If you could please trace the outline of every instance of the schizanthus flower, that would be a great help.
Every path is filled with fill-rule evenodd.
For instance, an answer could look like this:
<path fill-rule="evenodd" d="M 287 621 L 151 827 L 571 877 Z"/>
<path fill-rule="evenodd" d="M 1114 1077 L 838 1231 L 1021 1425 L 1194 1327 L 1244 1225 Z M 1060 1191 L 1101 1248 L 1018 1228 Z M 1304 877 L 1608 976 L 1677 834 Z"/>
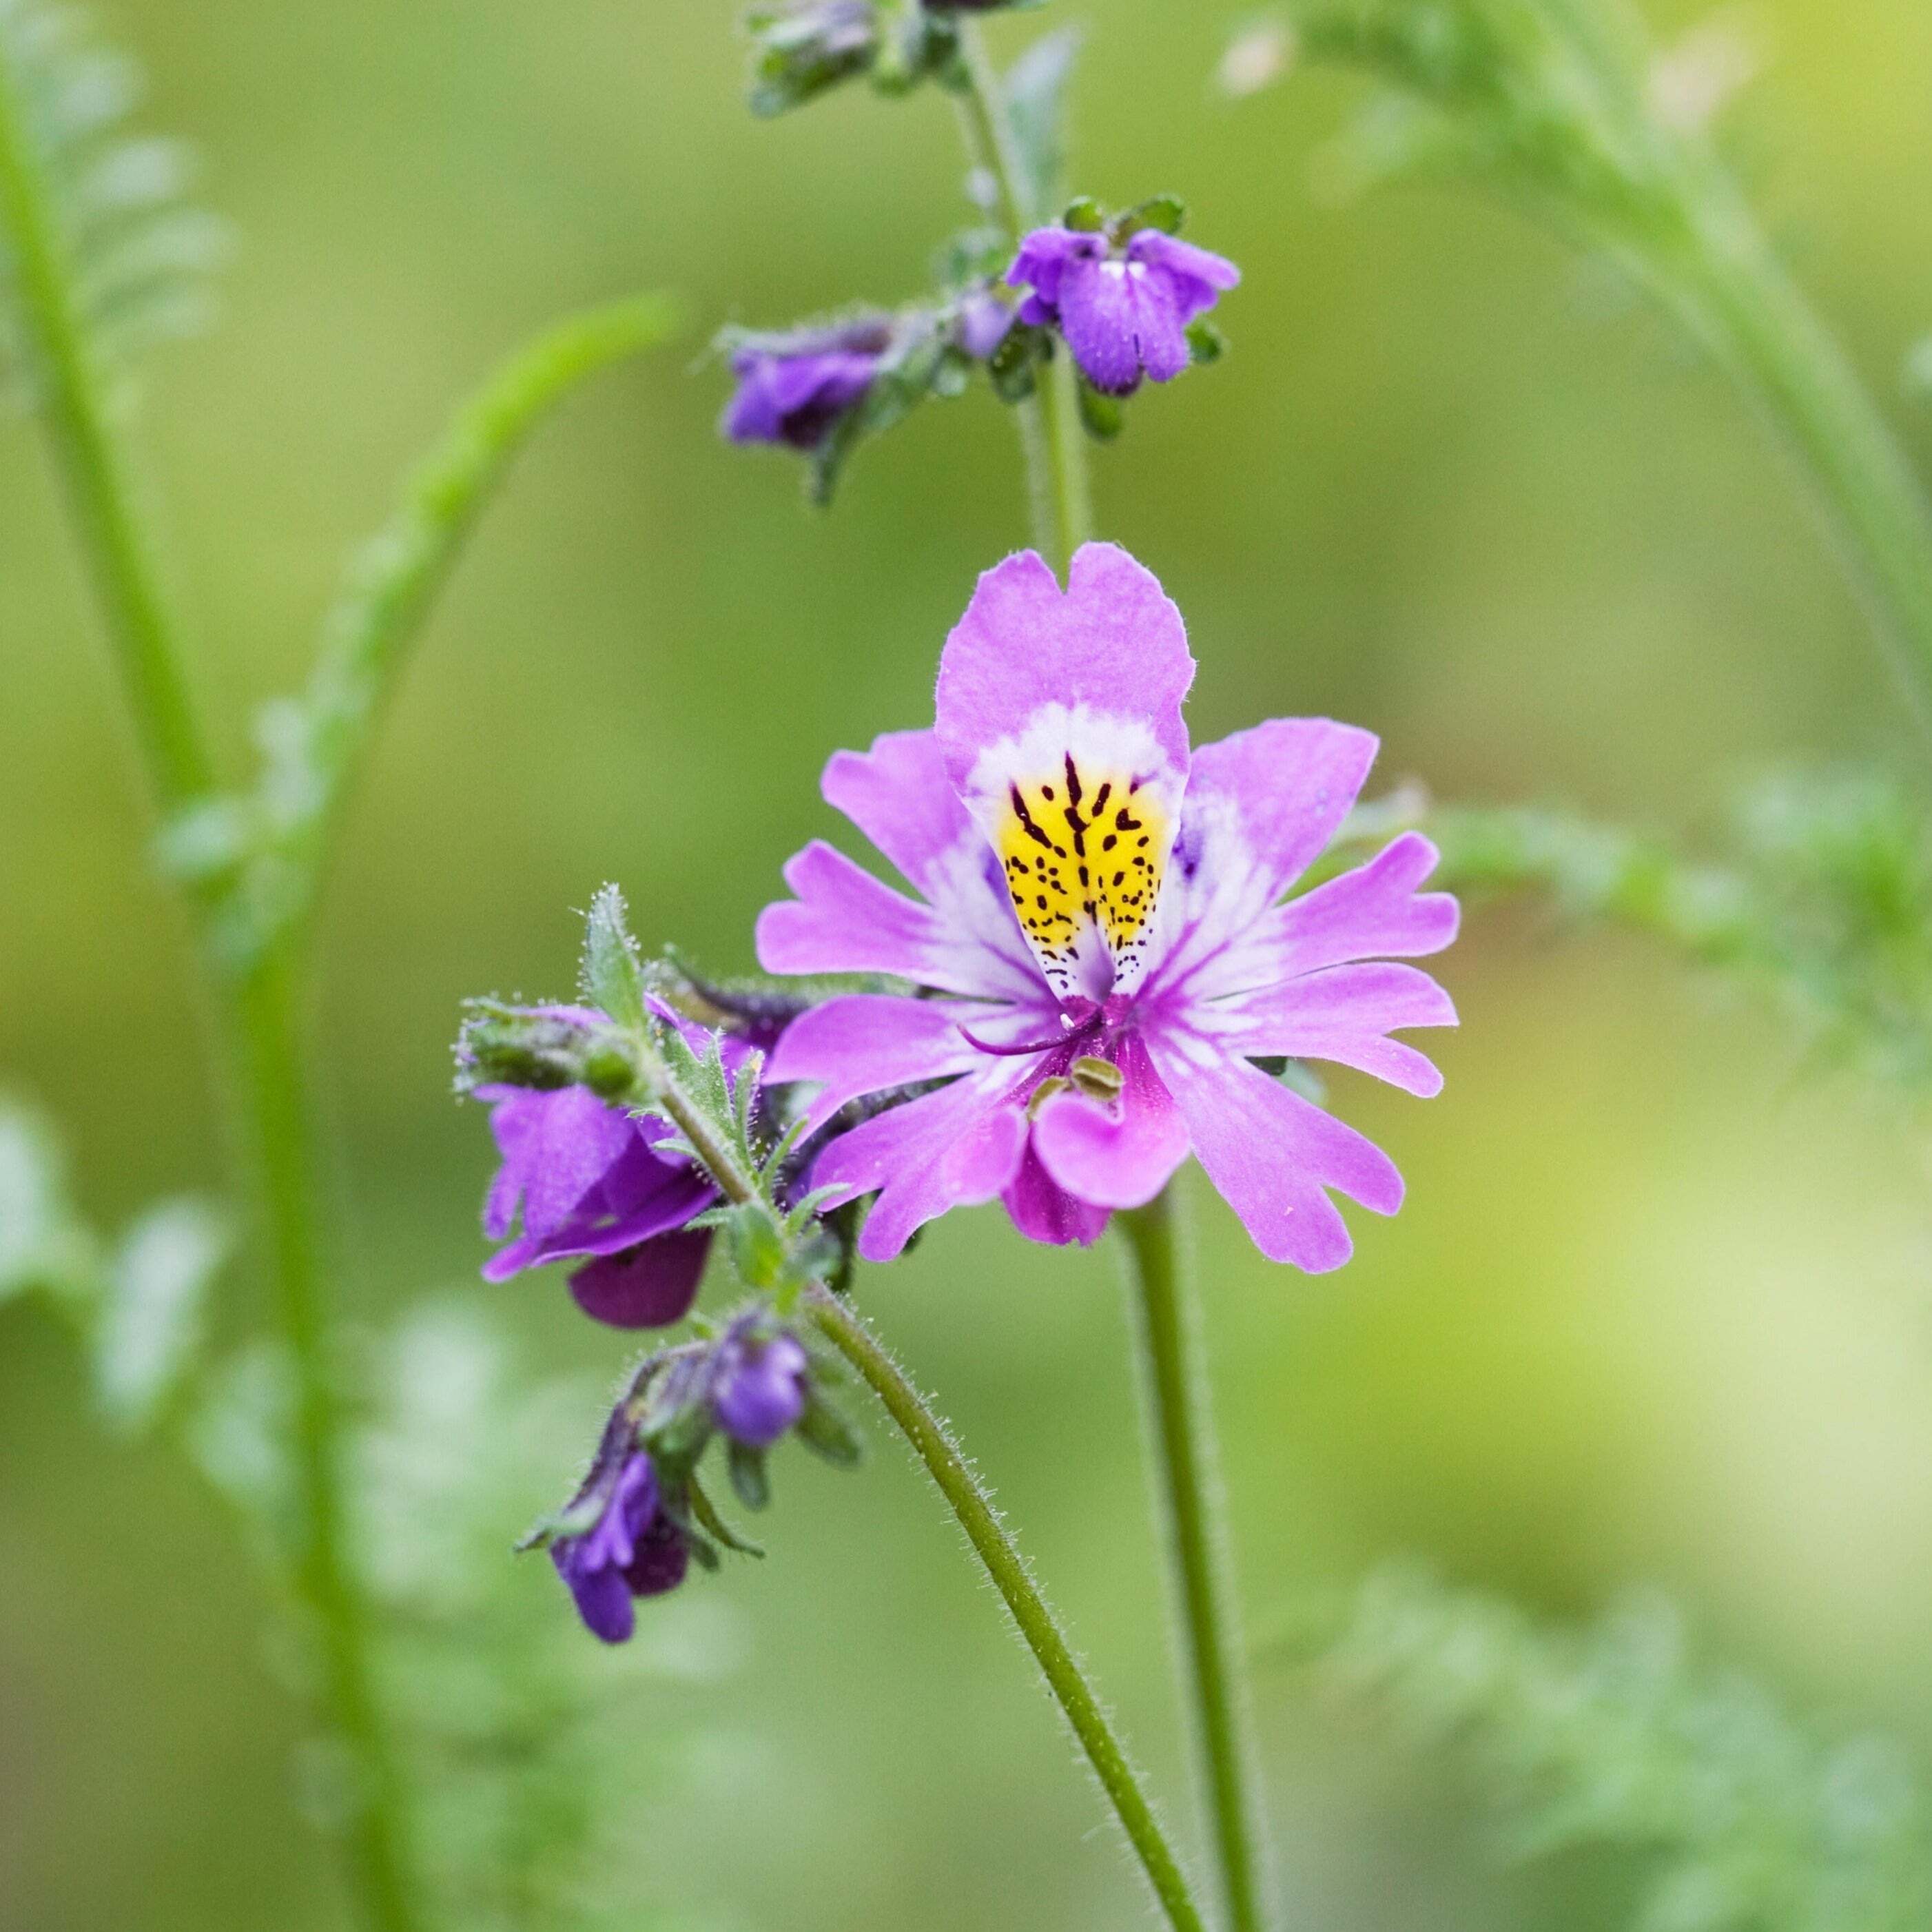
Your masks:
<path fill-rule="evenodd" d="M 816 452 L 830 439 L 844 418 L 863 401 L 892 348 L 893 331 L 890 317 L 867 316 L 823 328 L 802 329 L 785 334 L 741 338 L 730 354 L 730 366 L 739 384 L 721 422 L 722 433 L 734 442 L 781 444 L 806 452 Z"/>
<path fill-rule="evenodd" d="M 1189 365 L 1188 326 L 1239 283 L 1240 274 L 1233 262 L 1151 226 L 1142 226 L 1121 241 L 1106 229 L 1088 230 L 1055 226 L 1028 233 L 1005 278 L 1010 286 L 1031 290 L 1018 311 L 1024 324 L 1058 328 L 1082 371 L 1095 388 L 1113 396 L 1130 394 L 1145 376 L 1157 382 L 1171 381 Z"/>
<path fill-rule="evenodd" d="M 587 1628 L 608 1644 L 626 1642 L 634 1631 L 634 1598 L 664 1594 L 682 1582 L 688 1564 L 688 1548 L 679 1528 L 662 1508 L 657 1472 L 650 1455 L 640 1448 L 614 1444 L 608 1431 L 605 1450 L 567 1514 L 591 1519 L 581 1531 L 557 1536 L 550 1544 L 550 1554 Z M 620 1413 L 611 1426 L 620 1436 L 628 1426 Z"/>
<path fill-rule="evenodd" d="M 1195 669 L 1178 612 L 1150 574 L 1117 547 L 1089 544 L 1075 556 L 1065 592 L 1036 554 L 1018 554 L 986 574 L 942 654 L 934 730 L 888 734 L 828 764 L 823 789 L 922 896 L 907 898 L 823 842 L 808 846 L 785 869 L 795 898 L 766 908 L 758 927 L 761 963 L 776 973 L 880 972 L 940 996 L 843 995 L 802 1015 L 780 1040 L 766 1077 L 816 1084 L 814 1125 L 857 1097 L 917 1083 L 944 1083 L 832 1141 L 812 1176 L 848 1198 L 877 1192 L 858 1250 L 872 1261 L 895 1256 L 918 1227 L 956 1205 L 1001 1198 L 1022 1232 L 1046 1242 L 1092 1241 L 1112 1210 L 1150 1201 L 1192 1150 L 1266 1255 L 1316 1271 L 1337 1267 L 1352 1249 L 1331 1187 L 1383 1214 L 1400 1205 L 1401 1178 L 1378 1148 L 1254 1064 L 1281 1055 L 1335 1060 L 1426 1096 L 1440 1089 L 1436 1068 L 1394 1030 L 1454 1023 L 1449 998 L 1420 970 L 1389 962 L 1446 946 L 1457 926 L 1454 899 L 1416 891 L 1437 860 L 1427 839 L 1406 833 L 1366 864 L 1283 903 L 1282 896 L 1330 842 L 1360 790 L 1377 748 L 1371 734 L 1323 719 L 1273 720 L 1192 753 L 1180 708 Z"/>
<path fill-rule="evenodd" d="M 484 1266 L 483 1277 L 494 1282 L 555 1261 L 589 1258 L 570 1276 L 571 1292 L 586 1313 L 612 1326 L 632 1328 L 666 1325 L 682 1318 L 694 1300 L 708 1252 L 710 1232 L 688 1226 L 719 1198 L 710 1178 L 683 1155 L 658 1150 L 674 1134 L 669 1121 L 610 1106 L 582 1084 L 544 1089 L 488 1084 L 475 1090 L 491 1107 L 490 1124 L 502 1160 L 486 1198 L 483 1225 L 488 1238 L 507 1242 Z M 592 1027 L 608 1023 L 590 1008 L 540 1009 L 563 1024 Z M 728 1036 L 722 1045 L 728 1069 L 742 1067 L 748 1048 Z M 658 1012 L 700 1044 L 706 1036 L 665 1007 Z"/>

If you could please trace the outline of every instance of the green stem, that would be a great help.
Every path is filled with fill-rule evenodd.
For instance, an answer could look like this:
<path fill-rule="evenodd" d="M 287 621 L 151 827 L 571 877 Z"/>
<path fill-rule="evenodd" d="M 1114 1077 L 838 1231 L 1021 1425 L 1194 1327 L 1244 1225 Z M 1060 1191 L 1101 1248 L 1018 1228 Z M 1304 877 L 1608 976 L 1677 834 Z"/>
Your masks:
<path fill-rule="evenodd" d="M 1088 463 L 1087 434 L 1081 420 L 1077 374 L 1071 353 L 1061 344 L 1056 352 L 1050 370 L 1048 418 L 1058 511 L 1060 552 L 1063 562 L 1070 562 L 1075 551 L 1095 534 Z"/>
<path fill-rule="evenodd" d="M 1220 1503 L 1210 1408 L 1204 1371 L 1198 1305 L 1183 1258 L 1172 1194 L 1163 1194 L 1145 1207 L 1119 1214 L 1138 1312 L 1137 1333 L 1180 1613 L 1185 1675 L 1194 1715 L 1194 1738 L 1213 1828 L 1226 1924 L 1232 1932 L 1256 1932 L 1268 1922 L 1262 1902 L 1253 1757 L 1245 1729 L 1246 1701 L 1238 1684 L 1239 1644 Z"/>
<path fill-rule="evenodd" d="M 349 1772 L 344 1840 L 365 1921 L 382 1932 L 410 1932 L 420 1924 L 404 1844 L 404 1792 L 374 1682 L 368 1617 L 349 1544 L 342 1451 L 344 1427 L 314 1187 L 316 1164 L 300 968 L 292 949 L 281 949 L 226 989 L 223 1010 L 266 1238 L 279 1323 L 296 1379 L 292 1448 L 301 1511 L 288 1543 L 296 1590 L 312 1621 L 324 1707 Z"/>
<path fill-rule="evenodd" d="M 234 1075 L 237 1105 L 251 1151 L 278 1312 L 298 1383 L 296 1463 L 302 1498 L 296 1581 L 317 1630 L 328 1719 L 350 1758 L 351 1866 L 364 1918 L 378 1932 L 412 1932 L 419 1922 L 400 1844 L 400 1790 L 371 1681 L 359 1592 L 344 1543 L 340 1409 L 330 1370 L 314 1198 L 307 1094 L 291 962 L 277 956 L 238 980 L 222 975 L 205 947 Z M 182 659 L 110 408 L 17 82 L 0 41 L 0 201 L 35 397 L 103 608 L 154 786 L 165 809 L 176 810 L 212 790 L 212 770 L 188 701 Z"/>
<path fill-rule="evenodd" d="M 10 243 L 14 293 L 25 326 L 28 376 L 74 524 L 85 548 L 124 680 L 152 780 L 166 807 L 174 807 L 210 789 L 212 768 L 190 701 L 152 555 L 136 511 L 134 484 L 112 427 L 104 373 L 97 367 L 21 86 L 0 37 L 0 218 Z"/>
<path fill-rule="evenodd" d="M 957 29 L 968 85 L 954 94 L 964 146 L 971 167 L 995 183 L 1001 219 L 1013 245 L 1038 220 L 1038 212 L 1027 202 L 1010 122 L 1005 113 L 997 75 L 975 23 L 962 20 Z M 1049 558 L 1055 555 L 1061 532 L 1056 507 L 1055 435 L 1037 393 L 1013 406 L 1026 476 L 1030 526 L 1035 547 Z"/>
<path fill-rule="evenodd" d="M 1171 1926 L 1178 1932 L 1204 1932 L 1204 1923 L 1180 1864 L 1109 1720 L 1078 1666 L 1054 1617 L 992 1504 L 950 1433 L 871 1330 L 843 1301 L 820 1286 L 808 1289 L 804 1300 L 814 1322 L 869 1385 L 940 1488 L 1039 1664 L 1109 1800 Z"/>

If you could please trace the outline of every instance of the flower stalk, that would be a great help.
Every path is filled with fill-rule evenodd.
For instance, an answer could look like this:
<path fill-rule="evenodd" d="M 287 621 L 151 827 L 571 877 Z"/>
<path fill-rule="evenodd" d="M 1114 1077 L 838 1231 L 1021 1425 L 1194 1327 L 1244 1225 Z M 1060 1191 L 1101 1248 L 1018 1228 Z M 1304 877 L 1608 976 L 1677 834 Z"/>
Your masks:
<path fill-rule="evenodd" d="M 1158 1467 L 1166 1538 L 1180 1614 L 1183 1666 L 1192 1708 L 1194 1742 L 1210 1821 L 1223 1910 L 1229 1932 L 1259 1932 L 1266 1925 L 1255 1767 L 1240 1676 L 1240 1642 L 1202 1342 L 1199 1310 L 1172 1186 L 1145 1206 L 1119 1214 L 1152 1450 Z"/>
<path fill-rule="evenodd" d="M 1178 1858 L 1114 1729 L 1075 1658 L 1056 1618 L 985 1490 L 952 1436 L 868 1327 L 850 1308 L 821 1286 L 814 1285 L 802 1298 L 810 1318 L 867 1383 L 940 1488 L 1032 1652 L 1111 1804 L 1170 1925 L 1178 1932 L 1204 1932 L 1205 1923 Z"/>

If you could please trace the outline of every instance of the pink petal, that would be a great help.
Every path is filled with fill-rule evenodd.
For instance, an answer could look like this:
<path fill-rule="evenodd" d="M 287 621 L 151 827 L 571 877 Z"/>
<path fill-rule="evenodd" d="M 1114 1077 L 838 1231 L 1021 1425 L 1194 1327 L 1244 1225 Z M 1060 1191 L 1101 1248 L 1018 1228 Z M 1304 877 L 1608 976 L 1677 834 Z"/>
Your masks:
<path fill-rule="evenodd" d="M 1217 1040 L 1228 1051 L 1246 1056 L 1286 1054 L 1351 1066 L 1425 1098 L 1441 1090 L 1442 1076 L 1423 1053 L 1385 1036 L 1400 1028 L 1456 1025 L 1454 1005 L 1439 985 L 1418 969 L 1386 961 L 1328 968 L 1207 1008 Z"/>
<path fill-rule="evenodd" d="M 1278 952 L 1281 976 L 1304 974 L 1325 966 L 1379 956 L 1422 956 L 1441 950 L 1453 941 L 1460 922 L 1457 902 L 1448 893 L 1417 895 L 1415 889 L 1434 871 L 1439 854 L 1431 842 L 1418 832 L 1404 833 L 1367 863 L 1327 883 L 1280 908 L 1270 918 L 1268 938 Z"/>
<path fill-rule="evenodd" d="M 814 1130 L 851 1100 L 900 1085 L 968 1072 L 984 1063 L 985 1056 L 967 1041 L 960 1028 L 988 1028 L 1005 1010 L 988 1004 L 920 1000 L 897 996 L 857 994 L 836 998 L 801 1015 L 788 1027 L 773 1052 L 764 1076 L 768 1083 L 810 1082 L 824 1085 L 808 1116 Z"/>
<path fill-rule="evenodd" d="M 952 786 L 933 730 L 883 734 L 866 753 L 840 750 L 828 761 L 821 784 L 825 800 L 846 816 L 929 899 L 942 879 L 941 862 L 974 833 L 973 824 Z"/>
<path fill-rule="evenodd" d="M 1060 996 L 1100 998 L 1138 983 L 1186 776 L 1188 744 L 1180 707 L 1194 670 L 1178 613 L 1150 573 L 1114 546 L 1089 544 L 1075 556 L 1064 595 L 1046 565 L 1032 552 L 1012 557 L 984 575 L 941 657 L 937 730 L 949 776 L 1004 867 L 1007 889 L 1041 970 Z"/>
<path fill-rule="evenodd" d="M 1018 1170 L 1028 1127 L 1021 1105 L 1007 1096 L 1011 1083 L 1010 1070 L 994 1078 L 968 1078 L 873 1118 L 830 1144 L 815 1165 L 813 1185 L 839 1187 L 846 1198 L 879 1190 L 857 1245 L 860 1256 L 873 1262 L 893 1259 L 920 1226 L 958 1205 L 982 1204 L 1000 1195 Z"/>
<path fill-rule="evenodd" d="M 1158 1194 L 1190 1151 L 1189 1129 L 1138 1037 L 1129 1036 L 1116 1051 L 1125 1082 L 1120 1101 L 1106 1106 L 1070 1089 L 1059 1093 L 1042 1108 L 1034 1126 L 1033 1147 L 1046 1171 L 1058 1185 L 1084 1202 L 1110 1208 L 1141 1206 Z"/>
<path fill-rule="evenodd" d="M 1392 1162 L 1367 1139 L 1246 1062 L 1224 1058 L 1208 1042 L 1176 1030 L 1149 1039 L 1154 1063 L 1179 1105 L 1202 1165 L 1266 1256 L 1317 1274 L 1338 1268 L 1350 1257 L 1353 1246 L 1346 1225 L 1325 1190 L 1336 1188 L 1377 1213 L 1393 1214 L 1400 1204 L 1403 1184 Z"/>

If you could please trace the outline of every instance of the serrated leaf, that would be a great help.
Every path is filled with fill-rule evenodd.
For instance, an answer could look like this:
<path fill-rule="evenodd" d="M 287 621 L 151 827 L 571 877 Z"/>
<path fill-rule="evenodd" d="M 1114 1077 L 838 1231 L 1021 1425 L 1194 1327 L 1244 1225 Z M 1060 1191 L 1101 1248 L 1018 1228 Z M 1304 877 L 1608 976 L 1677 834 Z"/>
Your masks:
<path fill-rule="evenodd" d="M 79 11 L 31 0 L 0 0 L 0 68 L 16 106 L 19 136 L 28 150 L 92 356 L 114 377 L 124 376 L 141 353 L 158 342 L 199 332 L 211 314 L 213 272 L 229 252 L 226 225 L 185 200 L 194 171 L 185 149 L 171 142 L 128 134 L 125 125 L 142 92 L 138 68 L 120 52 L 103 45 L 91 22 Z M 30 404 L 37 400 L 32 318 L 22 311 L 5 236 L 0 232 L 0 388 Z"/>
<path fill-rule="evenodd" d="M 94 1338 L 94 1367 L 97 1392 L 110 1419 L 123 1429 L 137 1432 L 154 1420 L 192 1372 L 202 1337 L 208 1291 L 231 1250 L 231 1232 L 225 1218 L 207 1202 L 185 1198 L 164 1203 L 143 1216 L 130 1231 L 114 1258 Z"/>
<path fill-rule="evenodd" d="M 587 916 L 580 982 L 586 1001 L 604 1012 L 618 1025 L 639 1030 L 645 1025 L 646 1012 L 643 964 L 636 943 L 628 932 L 627 909 L 622 892 L 615 884 L 605 884 L 594 897 Z"/>
<path fill-rule="evenodd" d="M 1061 196 L 1065 165 L 1066 88 L 1084 36 L 1078 27 L 1066 27 L 1048 34 L 1033 43 L 1009 68 L 1002 87 L 1018 166 L 1024 206 L 1042 211 L 1054 206 Z"/>

